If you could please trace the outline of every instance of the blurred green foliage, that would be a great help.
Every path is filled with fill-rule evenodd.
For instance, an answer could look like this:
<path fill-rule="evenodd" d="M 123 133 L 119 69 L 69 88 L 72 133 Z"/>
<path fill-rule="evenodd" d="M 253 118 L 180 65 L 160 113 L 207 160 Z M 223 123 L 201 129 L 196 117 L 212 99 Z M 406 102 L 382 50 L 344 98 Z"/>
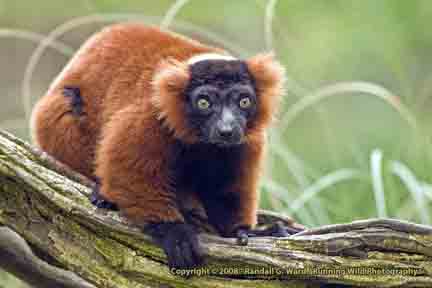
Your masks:
<path fill-rule="evenodd" d="M 400 100 L 393 105 L 406 107 L 418 126 L 413 127 L 389 102 L 364 92 L 348 92 L 335 94 L 305 109 L 290 123 L 281 122 L 270 139 L 272 146 L 266 179 L 263 184 L 262 207 L 293 213 L 300 222 L 313 226 L 362 218 L 376 217 L 378 202 L 371 175 L 371 150 L 376 149 L 382 153 L 382 177 L 386 215 L 430 224 L 430 201 L 432 197 L 428 184 L 432 181 L 432 176 L 429 172 L 432 160 L 430 138 L 432 82 L 432 31 L 429 26 L 432 16 L 432 1 L 426 0 L 316 0 L 312 1 L 282 0 L 276 1 L 272 26 L 272 45 L 278 57 L 286 67 L 289 80 L 282 114 L 289 112 L 296 103 L 332 84 L 345 82 L 354 87 L 352 81 L 361 81 L 387 90 Z M 16 29 L 36 32 L 46 35 L 54 28 L 74 18 L 97 14 L 130 14 L 155 17 L 160 22 L 174 1 L 112 0 L 46 0 L 40 1 L 0 0 L 0 28 Z M 190 0 L 181 8 L 174 20 L 189 23 L 217 34 L 236 46 L 240 47 L 249 55 L 269 49 L 265 27 L 269 24 L 267 9 L 272 1 L 258 0 L 226 0 L 222 1 Z M 9 36 L 0 38 L 0 93 L 2 101 L 0 108 L 0 128 L 5 128 L 21 137 L 28 138 L 28 125 L 23 110 L 21 86 L 26 65 L 37 44 Z M 45 92 L 50 82 L 66 63 L 68 58 L 52 50 L 46 50 L 31 81 L 32 103 Z M 71 30 L 59 39 L 76 49 L 89 35 L 107 23 L 87 23 Z M 406 165 L 412 181 L 406 181 L 396 175 L 393 160 Z M 294 213 L 290 204 L 303 195 L 312 191 L 313 196 Z M 359 175 L 337 182 L 334 173 L 344 172 L 344 168 L 352 169 Z M 428 217 L 419 218 L 420 204 L 429 211 Z M 0 286 L 16 287 L 0 278 Z"/>
<path fill-rule="evenodd" d="M 29 287 L 11 275 L 1 271 L 0 269 L 0 288 L 24 288 Z"/>

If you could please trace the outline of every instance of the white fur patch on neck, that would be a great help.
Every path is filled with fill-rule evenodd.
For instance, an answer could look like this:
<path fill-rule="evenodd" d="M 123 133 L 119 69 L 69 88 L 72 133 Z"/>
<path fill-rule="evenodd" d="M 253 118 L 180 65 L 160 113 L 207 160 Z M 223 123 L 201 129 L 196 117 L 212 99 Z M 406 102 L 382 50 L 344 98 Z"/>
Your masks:
<path fill-rule="evenodd" d="M 225 55 L 213 53 L 202 53 L 204 54 L 199 54 L 192 57 L 188 59 L 187 63 L 188 65 L 192 65 L 201 61 L 212 60 L 217 60 L 234 61 L 239 59 L 229 55 Z"/>

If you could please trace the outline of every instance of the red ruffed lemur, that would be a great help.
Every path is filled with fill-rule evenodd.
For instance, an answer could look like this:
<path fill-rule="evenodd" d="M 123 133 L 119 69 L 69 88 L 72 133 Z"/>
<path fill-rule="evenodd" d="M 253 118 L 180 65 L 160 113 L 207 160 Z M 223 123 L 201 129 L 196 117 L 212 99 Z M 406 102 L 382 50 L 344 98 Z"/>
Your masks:
<path fill-rule="evenodd" d="M 261 170 L 266 142 L 266 130 L 274 115 L 282 93 L 283 68 L 270 54 L 261 54 L 246 60 L 239 60 L 221 49 L 205 45 L 177 34 L 139 24 L 130 23 L 111 26 L 91 37 L 76 54 L 34 108 L 31 125 L 34 141 L 39 147 L 70 167 L 98 182 L 98 189 L 94 189 L 91 200 L 99 208 L 118 208 L 131 220 L 156 239 L 165 251 L 170 267 L 189 268 L 201 264 L 202 256 L 195 227 L 186 221 L 185 213 L 192 210 L 204 211 L 210 224 L 223 236 L 246 237 L 256 224 L 258 200 L 257 185 Z M 276 232 L 285 235 L 289 230 Z"/>

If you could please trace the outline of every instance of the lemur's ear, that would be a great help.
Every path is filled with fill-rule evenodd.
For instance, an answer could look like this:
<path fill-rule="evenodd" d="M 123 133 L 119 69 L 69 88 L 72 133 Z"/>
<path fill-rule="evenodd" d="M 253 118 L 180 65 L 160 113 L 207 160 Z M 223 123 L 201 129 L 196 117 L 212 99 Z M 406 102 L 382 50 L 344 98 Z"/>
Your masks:
<path fill-rule="evenodd" d="M 156 109 L 159 119 L 161 119 L 169 129 L 173 131 L 176 137 L 188 142 L 192 142 L 194 138 L 191 131 L 188 126 L 184 108 L 185 106 L 185 101 L 184 92 L 190 80 L 190 74 L 188 66 L 186 62 L 182 62 L 172 59 L 161 61 L 154 75 L 152 83 L 153 88 L 153 92 L 151 100 L 153 105 Z"/>
<path fill-rule="evenodd" d="M 257 125 L 262 126 L 269 124 L 274 117 L 277 111 L 281 97 L 284 93 L 283 88 L 285 77 L 285 70 L 281 64 L 276 59 L 275 61 L 274 53 L 262 53 L 250 58 L 246 61 L 249 71 L 254 78 L 258 96 L 258 103 L 259 101 L 256 123 Z"/>

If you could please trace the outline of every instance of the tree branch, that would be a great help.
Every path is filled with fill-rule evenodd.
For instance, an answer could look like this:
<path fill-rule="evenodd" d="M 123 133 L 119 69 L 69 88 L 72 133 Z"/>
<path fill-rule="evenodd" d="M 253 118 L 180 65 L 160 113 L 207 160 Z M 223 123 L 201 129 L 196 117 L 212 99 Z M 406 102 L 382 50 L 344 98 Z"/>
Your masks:
<path fill-rule="evenodd" d="M 0 224 L 6 226 L 0 228 L 0 266 L 37 287 L 262 287 L 319 287 L 323 283 L 341 283 L 349 285 L 368 287 L 432 287 L 432 227 L 401 221 L 372 219 L 345 224 L 331 225 L 309 230 L 287 238 L 251 238 L 248 246 L 237 246 L 233 240 L 206 234 L 199 235 L 206 254 L 207 264 L 204 268 L 188 272 L 203 275 L 186 278 L 175 275 L 168 270 L 163 252 L 152 243 L 151 239 L 127 223 L 118 213 L 97 209 L 87 200 L 92 182 L 53 160 L 48 156 L 9 134 L 0 131 Z M 259 222 L 264 225 L 279 221 L 292 224 L 292 220 L 275 213 L 260 211 Z M 173 272 L 178 274 L 187 272 L 178 270 Z"/>

